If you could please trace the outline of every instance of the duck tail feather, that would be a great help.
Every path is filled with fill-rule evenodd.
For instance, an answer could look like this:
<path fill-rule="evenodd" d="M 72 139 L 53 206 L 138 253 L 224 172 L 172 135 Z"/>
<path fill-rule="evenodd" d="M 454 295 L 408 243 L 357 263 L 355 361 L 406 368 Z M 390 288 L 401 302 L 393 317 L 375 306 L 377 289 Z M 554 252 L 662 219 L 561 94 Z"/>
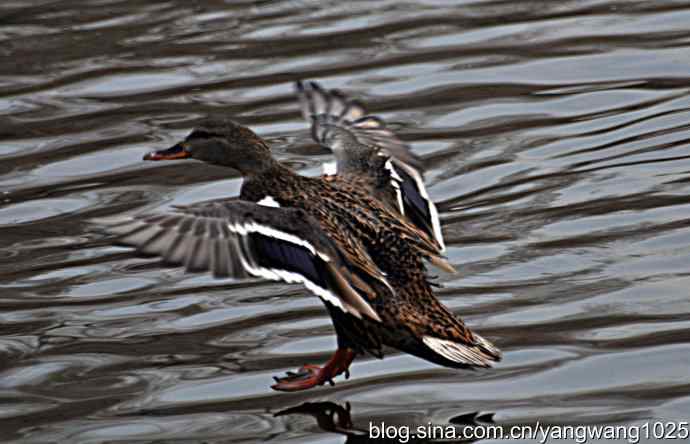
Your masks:
<path fill-rule="evenodd" d="M 488 368 L 500 359 L 500 351 L 497 356 L 498 349 L 482 338 L 474 334 L 475 338 L 480 338 L 480 341 L 474 344 L 465 344 L 452 341 L 431 336 L 423 336 L 422 341 L 426 348 L 435 355 L 436 360 L 444 362 L 444 365 L 452 367 L 475 367 Z"/>

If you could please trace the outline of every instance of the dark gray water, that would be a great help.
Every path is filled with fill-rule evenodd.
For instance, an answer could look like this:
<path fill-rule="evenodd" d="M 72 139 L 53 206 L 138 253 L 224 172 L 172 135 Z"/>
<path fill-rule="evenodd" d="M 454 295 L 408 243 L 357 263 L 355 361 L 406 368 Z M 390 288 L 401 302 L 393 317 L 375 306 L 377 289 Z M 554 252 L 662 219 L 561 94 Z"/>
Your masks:
<path fill-rule="evenodd" d="M 354 429 L 367 429 L 369 421 L 404 424 L 492 421 L 497 424 L 641 424 L 656 420 L 688 421 L 690 405 L 690 2 L 665 1 L 396 1 L 378 2 L 254 1 L 13 1 L 0 4 L 0 440 L 7 442 L 282 442 L 305 443 L 363 442 L 333 430 L 330 413 L 349 408 Z M 87 232 L 86 218 L 149 210 L 237 194 L 241 181 L 225 171 L 193 163 L 144 163 L 142 153 L 174 143 L 203 115 L 222 112 L 252 126 L 272 142 L 276 156 L 311 176 L 330 155 L 311 141 L 292 93 L 292 81 L 309 77 L 354 94 L 387 119 L 425 160 L 430 194 L 438 203 L 455 275 L 441 274 L 439 297 L 478 331 L 504 349 L 505 359 L 493 371 L 455 372 L 404 355 L 356 360 L 350 380 L 299 394 L 271 392 L 272 377 L 305 363 L 325 361 L 335 345 L 330 322 L 318 299 L 298 287 L 274 283 L 221 281 L 156 266 Z"/>

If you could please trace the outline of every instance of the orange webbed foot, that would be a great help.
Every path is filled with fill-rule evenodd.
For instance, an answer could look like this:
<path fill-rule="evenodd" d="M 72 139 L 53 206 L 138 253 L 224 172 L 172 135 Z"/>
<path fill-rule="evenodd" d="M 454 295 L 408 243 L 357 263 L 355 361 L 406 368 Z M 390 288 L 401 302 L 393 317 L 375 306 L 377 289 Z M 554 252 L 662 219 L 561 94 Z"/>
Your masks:
<path fill-rule="evenodd" d="M 288 371 L 285 377 L 274 377 L 276 384 L 271 386 L 272 389 L 280 391 L 297 391 L 304 390 L 328 383 L 334 385 L 333 379 L 340 374 L 344 374 L 347 380 L 349 377 L 349 366 L 354 358 L 355 354 L 351 349 L 338 349 L 327 363 L 322 367 L 310 364 L 305 364 L 296 372 Z"/>

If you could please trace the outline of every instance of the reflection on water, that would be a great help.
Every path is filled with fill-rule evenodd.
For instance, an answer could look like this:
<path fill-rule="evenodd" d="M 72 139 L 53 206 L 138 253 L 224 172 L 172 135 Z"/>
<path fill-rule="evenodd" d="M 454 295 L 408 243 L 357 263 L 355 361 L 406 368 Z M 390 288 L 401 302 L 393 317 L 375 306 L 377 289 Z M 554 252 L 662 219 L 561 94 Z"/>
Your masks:
<path fill-rule="evenodd" d="M 36 2 L 20 0 L 0 5 L 0 388 L 0 432 L 6 442 L 129 442 L 194 441 L 359 442 L 370 421 L 394 424 L 446 424 L 478 417 L 505 424 L 639 424 L 653 419 L 686 420 L 690 414 L 690 297 L 690 99 L 689 2 L 586 1 L 342 2 L 290 1 L 266 2 L 145 2 L 129 0 Z M 277 157 L 312 176 L 330 155 L 311 141 L 292 92 L 291 81 L 308 77 L 356 95 L 387 119 L 426 161 L 429 190 L 441 212 L 450 258 L 460 273 L 440 275 L 442 300 L 505 351 L 504 361 L 492 371 L 453 371 L 404 355 L 355 361 L 350 380 L 303 393 L 270 392 L 271 376 L 328 357 L 335 344 L 331 324 L 319 301 L 299 288 L 279 283 L 221 281 L 160 267 L 88 232 L 85 220 L 238 194 L 240 180 L 222 170 L 195 164 L 144 164 L 141 153 L 176 142 L 202 115 L 229 114 L 269 138 Z"/>
<path fill-rule="evenodd" d="M 476 436 L 487 436 L 490 432 L 486 425 L 493 423 L 491 413 L 481 414 L 477 412 L 464 413 L 451 418 L 444 424 L 435 424 L 428 421 L 423 423 L 422 418 L 414 416 L 406 417 L 402 422 L 397 415 L 383 415 L 379 417 L 368 417 L 362 428 L 358 428 L 353 425 L 350 402 L 342 405 L 327 401 L 325 402 L 306 402 L 277 412 L 274 416 L 279 417 L 288 415 L 292 416 L 290 423 L 293 427 L 301 422 L 300 418 L 294 418 L 299 415 L 312 417 L 320 430 L 336 434 L 344 435 L 348 444 L 363 443 L 375 441 L 382 443 L 419 443 L 432 441 L 467 443 L 477 441 Z"/>

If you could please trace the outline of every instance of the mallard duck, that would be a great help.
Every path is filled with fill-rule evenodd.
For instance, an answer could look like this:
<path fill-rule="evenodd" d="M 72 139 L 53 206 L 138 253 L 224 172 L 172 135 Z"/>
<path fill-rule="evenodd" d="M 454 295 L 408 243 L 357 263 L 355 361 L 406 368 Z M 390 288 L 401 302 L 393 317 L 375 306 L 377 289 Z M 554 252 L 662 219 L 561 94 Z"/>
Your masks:
<path fill-rule="evenodd" d="M 317 82 L 299 82 L 295 84 L 303 115 L 311 124 L 311 133 L 314 140 L 334 153 L 336 160 L 335 168 L 328 166 L 324 172 L 329 176 L 335 176 L 362 187 L 384 202 L 430 236 L 443 252 L 445 248 L 438 211 L 434 203 L 430 198 L 423 181 L 421 160 L 387 126 L 382 118 L 367 114 L 365 107 L 359 102 L 349 98 L 339 90 L 325 90 Z"/>
<path fill-rule="evenodd" d="M 424 260 L 441 261 L 438 246 L 422 232 L 363 190 L 345 182 L 333 182 L 317 177 L 304 177 L 274 159 L 266 142 L 248 128 L 228 120 L 208 120 L 192 131 L 185 140 L 167 149 L 146 154 L 145 160 L 195 159 L 237 170 L 245 177 L 239 198 L 176 208 L 172 213 L 137 216 L 103 222 L 107 232 L 118 235 L 120 243 L 133 246 L 143 253 L 159 256 L 169 263 L 182 264 L 191 271 L 211 270 L 215 276 L 253 277 L 301 283 L 322 299 L 332 319 L 337 336 L 338 349 L 324 367 L 308 365 L 277 379 L 273 389 L 286 391 L 302 390 L 333 381 L 340 373 L 349 376 L 348 369 L 354 357 L 367 352 L 381 359 L 386 345 L 447 367 L 488 367 L 500 358 L 500 352 L 488 341 L 473 333 L 434 296 L 426 276 Z"/>

